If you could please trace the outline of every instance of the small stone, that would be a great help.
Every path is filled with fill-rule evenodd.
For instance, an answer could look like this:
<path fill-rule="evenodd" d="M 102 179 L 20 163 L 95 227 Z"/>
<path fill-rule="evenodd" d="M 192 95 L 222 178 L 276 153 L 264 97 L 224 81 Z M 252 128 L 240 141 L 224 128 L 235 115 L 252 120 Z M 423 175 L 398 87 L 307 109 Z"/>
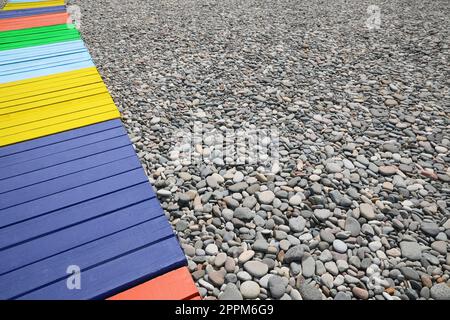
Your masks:
<path fill-rule="evenodd" d="M 309 278 L 315 275 L 315 260 L 310 256 L 309 256 L 305 259 L 303 259 L 302 264 L 302 274 L 305 278 Z"/>
<path fill-rule="evenodd" d="M 445 255 L 447 252 L 447 241 L 436 241 L 431 244 L 431 248 L 435 250 L 441 254 Z"/>
<path fill-rule="evenodd" d="M 389 176 L 393 175 L 397 173 L 398 169 L 396 166 L 380 166 L 378 169 L 381 174 L 385 176 Z"/>
<path fill-rule="evenodd" d="M 301 262 L 302 258 L 304 254 L 304 250 L 302 246 L 301 245 L 297 245 L 293 247 L 292 247 L 285 253 L 283 262 L 287 264 L 289 264 L 292 262 Z"/>
<path fill-rule="evenodd" d="M 322 300 L 322 295 L 321 291 L 317 288 L 305 283 L 301 283 L 299 287 L 299 291 L 304 301 L 305 300 Z"/>
<path fill-rule="evenodd" d="M 450 287 L 445 283 L 438 283 L 440 284 L 435 284 L 430 290 L 431 297 L 436 300 L 450 300 Z"/>
<path fill-rule="evenodd" d="M 260 203 L 267 204 L 271 204 L 273 201 L 275 197 L 275 195 L 272 191 L 268 190 L 266 191 L 265 191 L 258 193 L 258 201 L 259 199 Z"/>
<path fill-rule="evenodd" d="M 234 210 L 233 216 L 241 220 L 250 220 L 254 218 L 255 214 L 253 211 L 246 207 L 239 207 Z"/>
<path fill-rule="evenodd" d="M 420 260 L 421 256 L 421 251 L 422 251 L 420 246 L 417 242 L 403 241 L 401 242 L 400 243 L 400 249 L 403 257 L 404 257 L 411 260 Z"/>
<path fill-rule="evenodd" d="M 268 279 L 268 287 L 271 294 L 273 298 L 277 299 L 281 298 L 284 294 L 286 289 L 286 286 L 283 280 L 280 276 L 274 275 Z"/>
<path fill-rule="evenodd" d="M 314 210 L 314 216 L 318 219 L 322 221 L 323 221 L 329 218 L 332 214 L 330 210 L 326 209 L 318 209 Z"/>
<path fill-rule="evenodd" d="M 359 299 L 366 300 L 368 299 L 369 295 L 368 291 L 364 289 L 357 287 L 353 287 L 352 292 L 355 297 Z"/>
<path fill-rule="evenodd" d="M 362 203 L 359 208 L 361 216 L 362 216 L 368 220 L 372 220 L 376 218 L 375 214 L 374 209 L 372 205 L 367 203 Z"/>
<path fill-rule="evenodd" d="M 293 196 L 289 199 L 289 204 L 293 206 L 299 206 L 302 202 L 302 197 L 299 195 L 297 194 Z"/>
<path fill-rule="evenodd" d="M 242 295 L 245 299 L 255 299 L 259 296 L 260 292 L 260 288 L 259 284 L 253 281 L 246 281 L 242 283 L 240 287 L 240 291 Z"/>
<path fill-rule="evenodd" d="M 220 268 L 221 267 L 225 264 L 227 257 L 226 253 L 220 252 L 222 253 L 218 253 L 214 261 L 214 264 L 215 266 Z"/>
<path fill-rule="evenodd" d="M 347 244 L 342 241 L 338 239 L 337 239 L 333 241 L 333 246 L 334 250 L 340 253 L 346 253 L 347 251 Z"/>
<path fill-rule="evenodd" d="M 219 271 L 213 271 L 208 274 L 208 278 L 212 284 L 213 283 L 216 286 L 220 287 L 224 282 L 224 273 L 223 273 Z"/>
<path fill-rule="evenodd" d="M 436 223 L 430 222 L 423 222 L 421 225 L 421 230 L 427 235 L 434 237 L 439 233 L 439 227 Z"/>
<path fill-rule="evenodd" d="M 295 232 L 299 232 L 303 231 L 306 225 L 306 220 L 302 217 L 295 217 L 297 218 L 293 218 L 289 219 L 289 226 L 291 230 L 295 233 Z"/>
<path fill-rule="evenodd" d="M 268 270 L 268 266 L 265 264 L 259 261 L 249 261 L 244 264 L 244 269 L 250 274 L 255 277 L 257 277 L 259 278 L 267 274 Z"/>
<path fill-rule="evenodd" d="M 242 295 L 234 283 L 228 283 L 225 288 L 221 295 L 219 295 L 219 300 L 243 300 L 243 299 Z"/>
<path fill-rule="evenodd" d="M 361 229 L 360 225 L 358 221 L 352 217 L 347 217 L 345 224 L 345 230 L 350 232 L 350 235 L 354 237 L 358 236 L 360 233 L 360 229 Z"/>
<path fill-rule="evenodd" d="M 239 263 L 243 264 L 252 259 L 255 254 L 256 253 L 252 250 L 246 250 L 239 255 L 238 259 Z"/>
<path fill-rule="evenodd" d="M 218 252 L 218 248 L 216 244 L 208 244 L 206 248 L 205 249 L 206 254 L 211 255 L 216 255 Z"/>

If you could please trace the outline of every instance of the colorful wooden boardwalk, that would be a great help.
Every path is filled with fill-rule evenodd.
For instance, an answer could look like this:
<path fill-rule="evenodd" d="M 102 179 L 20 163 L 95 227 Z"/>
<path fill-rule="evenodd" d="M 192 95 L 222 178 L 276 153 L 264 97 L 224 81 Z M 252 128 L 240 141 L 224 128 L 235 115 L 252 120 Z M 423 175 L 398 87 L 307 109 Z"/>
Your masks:
<path fill-rule="evenodd" d="M 10 0 L 0 12 L 0 299 L 199 299 L 198 292 L 185 265 L 185 257 L 144 172 L 120 119 L 120 115 L 77 30 L 71 23 L 62 0 L 38 1 Z M 67 283 L 73 276 L 68 270 L 72 265 L 80 269 L 80 288 L 71 288 Z"/>

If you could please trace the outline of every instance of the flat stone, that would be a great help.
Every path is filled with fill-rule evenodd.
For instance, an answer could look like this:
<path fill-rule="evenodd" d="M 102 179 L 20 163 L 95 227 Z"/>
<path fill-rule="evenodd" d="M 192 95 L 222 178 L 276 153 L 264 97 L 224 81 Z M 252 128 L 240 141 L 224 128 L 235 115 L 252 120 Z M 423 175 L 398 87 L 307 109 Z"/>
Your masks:
<path fill-rule="evenodd" d="M 251 275 L 259 278 L 267 274 L 268 270 L 268 266 L 265 264 L 259 261 L 249 261 L 244 264 L 244 269 Z"/>
<path fill-rule="evenodd" d="M 340 253 L 346 253 L 347 251 L 347 244 L 341 240 L 337 239 L 333 241 L 333 246 L 334 250 Z"/>
<path fill-rule="evenodd" d="M 253 243 L 252 247 L 255 251 L 262 252 L 267 252 L 268 248 L 269 245 L 265 239 L 258 239 Z"/>
<path fill-rule="evenodd" d="M 322 295 L 321 291 L 317 288 L 305 283 L 301 283 L 299 287 L 299 291 L 304 301 L 305 300 L 322 300 Z"/>
<path fill-rule="evenodd" d="M 224 273 L 223 273 L 219 271 L 213 271 L 209 273 L 208 274 L 208 278 L 212 284 L 213 283 L 216 286 L 220 287 L 224 282 Z"/>
<path fill-rule="evenodd" d="M 289 219 L 289 226 L 292 232 L 293 230 L 294 234 L 295 232 L 299 232 L 303 231 L 306 225 L 306 220 L 302 217 L 295 217 L 297 218 L 293 218 Z"/>
<path fill-rule="evenodd" d="M 318 219 L 322 221 L 323 221 L 329 218 L 332 214 L 330 210 L 326 209 L 315 209 L 314 212 L 314 216 Z"/>
<path fill-rule="evenodd" d="M 366 300 L 368 299 L 369 295 L 368 291 L 364 289 L 357 287 L 353 287 L 352 292 L 355 297 L 359 299 Z"/>
<path fill-rule="evenodd" d="M 289 264 L 292 262 L 301 262 L 302 258 L 304 254 L 304 250 L 302 246 L 301 245 L 297 245 L 292 247 L 285 253 L 285 254 L 283 262 L 287 264 Z"/>
<path fill-rule="evenodd" d="M 299 195 L 297 194 L 293 196 L 289 199 L 289 204 L 293 206 L 299 206 L 302 202 L 302 197 Z"/>
<path fill-rule="evenodd" d="M 247 207 L 239 207 L 234 210 L 233 216 L 238 219 L 243 220 L 247 220 L 245 221 L 251 220 L 255 217 L 255 213 Z"/>
<path fill-rule="evenodd" d="M 259 202 L 265 204 L 271 204 L 273 201 L 275 197 L 275 195 L 272 191 L 268 190 L 266 191 L 264 191 L 257 194 Z"/>
<path fill-rule="evenodd" d="M 309 256 L 305 259 L 303 259 L 302 264 L 302 274 L 305 278 L 309 278 L 315 275 L 315 260 L 310 256 Z"/>
<path fill-rule="evenodd" d="M 439 227 L 436 223 L 430 222 L 422 222 L 421 226 L 421 230 L 427 235 L 434 237 L 439 234 Z"/>
<path fill-rule="evenodd" d="M 255 299 L 259 296 L 260 292 L 260 288 L 259 284 L 253 281 L 246 281 L 242 283 L 240 287 L 240 291 L 244 299 Z"/>
<path fill-rule="evenodd" d="M 401 242 L 400 243 L 400 248 L 402 255 L 402 257 L 404 257 L 411 260 L 420 260 L 421 256 L 422 256 L 421 251 L 422 251 L 420 246 L 417 242 L 403 241 Z"/>
<path fill-rule="evenodd" d="M 269 277 L 267 285 L 270 292 L 273 298 L 277 299 L 281 298 L 284 294 L 286 289 L 286 285 L 281 277 L 276 275 L 273 275 Z"/>
<path fill-rule="evenodd" d="M 354 237 L 359 236 L 361 227 L 358 221 L 352 217 L 347 217 L 346 221 L 345 222 L 345 230 L 350 232 L 350 235 Z"/>
<path fill-rule="evenodd" d="M 436 241 L 431 244 L 431 248 L 444 255 L 447 254 L 447 241 Z"/>
<path fill-rule="evenodd" d="M 220 252 L 222 253 L 218 253 L 214 261 L 214 265 L 217 267 L 221 267 L 225 264 L 227 257 L 226 253 Z"/>
<path fill-rule="evenodd" d="M 231 283 L 228 283 L 225 288 L 223 292 L 219 296 L 219 300 L 243 300 L 242 294 L 241 293 L 238 289 L 235 284 Z"/>
<path fill-rule="evenodd" d="M 217 245 L 212 243 L 213 244 L 208 244 L 206 248 L 205 249 L 206 254 L 211 255 L 216 255 L 218 253 L 218 249 Z"/>
<path fill-rule="evenodd" d="M 252 259 L 255 254 L 256 253 L 252 250 L 246 250 L 239 255 L 238 260 L 241 264 L 245 263 L 251 259 Z"/>
<path fill-rule="evenodd" d="M 440 284 L 435 284 L 430 290 L 431 297 L 436 300 L 450 300 L 450 287 L 445 283 L 438 283 Z"/>
<path fill-rule="evenodd" d="M 397 173 L 398 169 L 396 166 L 392 166 L 391 165 L 387 166 L 380 166 L 378 169 L 378 170 L 381 174 L 385 176 L 389 176 L 393 175 Z"/>
<path fill-rule="evenodd" d="M 373 206 L 370 204 L 366 203 L 362 203 L 359 208 L 361 216 L 362 216 L 368 220 L 372 220 L 376 217 Z"/>

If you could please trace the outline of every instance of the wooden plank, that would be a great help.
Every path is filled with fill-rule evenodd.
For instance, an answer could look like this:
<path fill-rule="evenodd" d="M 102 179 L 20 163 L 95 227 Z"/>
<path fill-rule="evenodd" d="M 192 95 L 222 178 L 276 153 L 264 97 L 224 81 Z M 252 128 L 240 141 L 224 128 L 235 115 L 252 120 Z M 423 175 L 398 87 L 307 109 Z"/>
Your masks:
<path fill-rule="evenodd" d="M 41 28 L 37 28 L 17 30 L 15 34 L 12 34 L 12 31 L 6 32 L 0 32 L 0 44 L 7 44 L 17 42 L 27 41 L 31 40 L 44 39 L 50 37 L 63 36 L 71 33 L 76 34 L 78 33 L 74 30 L 70 30 L 67 26 L 69 25 L 63 24 L 57 25 L 51 27 L 58 27 L 58 29 L 46 32 L 42 31 L 43 32 L 36 32 L 30 33 L 31 32 L 24 33 L 24 31 L 31 30 L 39 29 L 41 31 Z M 7 35 L 3 34 L 7 32 Z"/>
<path fill-rule="evenodd" d="M 46 215 L 37 217 L 9 227 L 0 229 L 0 250 L 22 243 L 64 228 L 120 210 L 156 197 L 152 189 L 146 181 L 139 184 L 107 194 L 103 196 L 70 207 L 55 211 Z M 136 219 L 142 213 L 148 214 L 153 211 L 140 210 L 136 215 Z"/>
<path fill-rule="evenodd" d="M 67 280 L 63 279 L 50 285 L 20 297 L 20 299 L 103 299 L 117 293 L 127 289 L 140 283 L 186 264 L 184 256 L 182 256 L 181 250 L 175 237 L 171 237 L 167 239 L 150 245 L 140 250 L 122 256 L 118 258 L 82 272 L 85 286 L 78 290 L 67 290 Z"/>
<path fill-rule="evenodd" d="M 59 73 L 63 73 L 71 71 L 94 67 L 94 65 L 91 59 L 87 60 L 54 67 L 37 70 L 23 72 L 12 75 L 6 75 L 4 76 L 0 75 L 0 85 L 5 84 L 9 82 L 15 82 L 31 78 L 36 78 L 45 76 L 52 75 Z"/>
<path fill-rule="evenodd" d="M 120 120 L 111 120 L 80 128 L 37 139 L 16 144 L 4 147 L 0 147 L 0 164 L 8 165 L 21 162 L 25 159 L 33 158 L 37 157 L 34 152 L 38 152 L 42 156 L 60 152 L 79 147 L 85 144 L 90 144 L 94 142 L 104 140 L 100 138 L 91 142 L 83 143 L 82 139 L 89 138 L 110 130 L 118 130 L 125 134 L 125 131 Z M 11 159 L 11 162 L 4 162 L 8 159 Z M 122 135 L 121 133 L 116 136 Z"/>
<path fill-rule="evenodd" d="M 43 38 L 34 39 L 32 38 L 25 40 L 19 41 L 19 42 L 0 44 L 0 51 L 10 50 L 15 49 L 42 45 L 49 44 L 66 41 L 80 40 L 80 36 L 76 29 L 71 30 L 67 30 L 63 35 L 50 36 Z"/>
<path fill-rule="evenodd" d="M 111 150 L 130 145 L 131 143 L 127 136 L 123 135 L 115 138 L 86 145 L 80 147 L 75 149 L 70 149 L 66 151 L 39 158 L 39 160 L 32 159 L 29 161 L 5 167 L 0 170 L 0 180 L 22 175 L 31 172 L 51 167 L 60 164 L 84 158 L 95 154 L 99 154 L 106 151 Z"/>
<path fill-rule="evenodd" d="M 66 10 L 65 6 L 55 6 L 53 7 L 47 7 L 30 9 L 14 10 L 4 11 L 0 11 L 0 19 L 10 18 L 15 17 L 26 16 L 44 13 L 63 12 L 67 11 Z"/>
<path fill-rule="evenodd" d="M 65 5 L 64 0 L 49 0 L 47 1 L 33 2 L 13 3 L 8 3 L 4 6 L 3 10 L 7 11 L 12 10 L 26 9 L 33 8 L 49 7 L 54 6 L 61 6 Z"/>
<path fill-rule="evenodd" d="M 32 296 L 44 299 L 54 295 L 59 299 L 67 299 L 64 294 L 58 292 L 58 286 L 52 288 L 55 283 L 64 282 L 65 291 L 81 291 L 83 299 L 94 298 L 98 295 L 103 295 L 108 292 L 119 290 L 130 283 L 135 283 L 139 275 L 146 277 L 161 273 L 175 265 L 183 265 L 185 261 L 171 229 L 164 217 L 160 217 L 127 229 L 87 243 L 43 260 L 39 261 L 7 274 L 0 276 L 0 280 L 4 288 L 0 294 L 2 299 L 7 299 L 27 296 L 27 292 Z M 82 283 L 81 290 L 67 290 L 66 279 L 68 275 L 66 271 L 69 265 L 77 265 L 81 269 L 82 277 Z M 17 281 L 18 277 L 22 281 Z M 108 268 L 113 270 L 107 271 Z"/>
<path fill-rule="evenodd" d="M 48 142 L 42 143 L 38 140 L 32 140 L 28 142 L 39 142 L 39 144 L 31 143 L 27 147 L 17 148 L 11 148 L 9 155 L 2 156 L 2 148 L 0 148 L 0 168 L 1 168 L 29 161 L 35 161 L 46 156 L 53 155 L 61 152 L 78 148 L 87 145 L 125 135 L 126 132 L 119 122 L 119 127 L 108 128 L 103 130 L 99 128 L 98 131 L 91 130 L 75 135 L 61 136 L 61 140 L 52 140 L 48 139 Z M 89 128 L 92 126 L 88 126 L 80 129 Z M 66 132 L 71 133 L 74 129 Z M 59 134 L 63 135 L 64 133 Z"/>
<path fill-rule="evenodd" d="M 17 30 L 36 27 L 49 26 L 61 24 L 71 23 L 72 21 L 69 15 L 65 12 L 58 12 L 56 13 L 49 13 L 30 16 L 22 17 L 16 17 L 5 19 L 0 19 L 0 31 L 4 31 Z"/>
<path fill-rule="evenodd" d="M 182 267 L 164 274 L 125 291 L 117 294 L 107 299 L 108 300 L 181 300 L 192 299 L 199 296 L 198 291 L 192 279 L 190 272 L 186 267 Z"/>
<path fill-rule="evenodd" d="M 100 122 L 120 118 L 120 114 L 117 109 L 109 111 L 101 112 L 94 114 L 82 115 L 82 117 L 73 118 L 69 118 L 59 122 L 47 125 L 46 126 L 28 130 L 16 134 L 3 137 L 0 138 L 0 146 L 4 146 L 15 143 L 33 139 L 73 129 L 78 128 Z"/>
<path fill-rule="evenodd" d="M 60 168 L 53 167 L 49 170 L 52 174 L 60 176 L 50 180 L 46 180 L 1 194 L 0 205 L 0 210 L 8 208 L 69 190 L 84 185 L 98 181 L 142 167 L 134 153 L 132 155 L 115 161 L 100 165 L 88 160 L 90 168 L 78 167 L 80 162 L 85 165 L 86 159 L 82 159 L 83 161 L 75 161 L 65 165 L 71 165 L 75 172 L 71 174 L 64 174 L 64 172 L 58 171 Z M 122 148 L 116 151 L 121 153 L 132 147 L 127 148 Z M 113 153 L 113 151 L 103 154 L 106 157 L 109 153 Z"/>
<path fill-rule="evenodd" d="M 98 181 L 63 192 L 5 209 L 0 210 L 0 214 L 2 218 L 0 221 L 0 228 L 7 226 L 50 213 L 57 210 L 75 205 L 107 194 L 115 191 L 139 184 L 148 180 L 143 172 L 142 167 L 122 174 Z"/>
<path fill-rule="evenodd" d="M 32 36 L 50 35 L 56 32 L 64 31 L 69 29 L 73 29 L 76 27 L 72 24 L 60 24 L 58 25 L 29 28 L 20 30 L 16 30 L 6 31 L 0 32 L 0 38 L 3 42 L 6 39 L 17 37 Z M 4 51 L 0 54 L 6 54 Z"/>
<path fill-rule="evenodd" d="M 0 276 L 31 264 L 61 253 L 100 239 L 134 226 L 147 222 L 147 227 L 154 232 L 151 239 L 145 237 L 138 239 L 131 237 L 129 232 L 126 233 L 126 243 L 117 244 L 117 248 L 111 248 L 112 243 L 102 245 L 98 244 L 97 248 L 91 247 L 99 252 L 92 256 L 96 258 L 101 254 L 105 255 L 105 258 L 110 258 L 123 253 L 123 247 L 132 246 L 139 247 L 153 241 L 157 241 L 162 238 L 173 235 L 173 232 L 162 212 L 156 199 L 151 199 L 125 208 L 120 210 L 115 210 L 111 213 L 77 224 L 65 228 L 19 244 L 0 251 Z M 79 260 L 83 258 L 77 258 L 74 252 L 71 257 L 74 261 Z M 116 241 L 120 239 L 125 242 L 124 235 L 120 235 Z M 161 230 L 166 230 L 162 236 L 156 233 Z M 134 214 L 139 215 L 134 219 Z M 94 264 L 100 262 L 94 260 Z"/>

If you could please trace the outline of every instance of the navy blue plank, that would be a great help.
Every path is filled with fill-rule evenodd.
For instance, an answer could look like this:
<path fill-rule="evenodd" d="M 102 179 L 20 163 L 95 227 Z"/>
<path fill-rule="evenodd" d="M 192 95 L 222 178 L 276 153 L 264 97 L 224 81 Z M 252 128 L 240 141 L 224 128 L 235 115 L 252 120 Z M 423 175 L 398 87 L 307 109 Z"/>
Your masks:
<path fill-rule="evenodd" d="M 30 172 L 50 167 L 59 164 L 83 158 L 94 154 L 98 154 L 110 150 L 130 145 L 131 143 L 128 137 L 124 135 L 119 137 L 101 141 L 85 146 L 40 158 L 39 161 L 35 159 L 25 162 L 1 168 L 0 173 L 0 179 L 4 179 L 24 174 Z"/>
<path fill-rule="evenodd" d="M 53 179 L 50 181 L 46 181 L 22 188 L 1 194 L 0 203 L 0 210 L 15 206 L 62 192 L 84 185 L 98 181 L 136 169 L 140 168 L 141 164 L 135 155 L 129 157 L 102 165 L 93 167 L 85 170 Z M 93 166 L 97 163 L 91 162 Z"/>
<path fill-rule="evenodd" d="M 40 14 L 55 13 L 64 12 L 66 11 L 65 6 L 52 6 L 54 7 L 35 8 L 18 10 L 0 11 L 0 19 L 3 19 L 21 17 L 30 16 Z"/>
<path fill-rule="evenodd" d="M 157 219 L 147 225 L 149 229 L 166 229 L 171 230 L 157 199 L 153 198 L 118 211 L 66 228 L 18 245 L 0 251 L 0 275 L 4 274 L 61 253 L 71 250 L 75 248 L 110 235 L 152 219 Z M 171 234 L 166 232 L 161 238 Z M 144 244 L 139 244 L 137 240 L 133 241 L 140 246 Z M 138 240 L 141 241 L 149 240 L 144 238 Z M 158 234 L 156 230 L 152 236 Z M 73 256 L 74 261 L 77 257 Z"/>
<path fill-rule="evenodd" d="M 142 168 L 134 170 L 86 185 L 82 186 L 63 192 L 5 209 L 0 210 L 0 228 L 27 220 L 39 216 L 92 199 L 122 189 L 144 182 L 148 180 Z"/>
<path fill-rule="evenodd" d="M 0 147 L 0 167 L 2 167 L 6 157 L 11 157 L 15 159 L 20 159 L 25 152 L 40 149 L 45 154 L 60 152 L 74 147 L 65 147 L 77 139 L 100 133 L 107 130 L 114 129 L 122 130 L 123 134 L 125 132 L 120 119 L 115 119 L 113 120 L 106 121 L 76 129 L 71 130 L 60 133 L 39 138 L 3 147 Z M 49 147 L 52 151 L 48 152 L 43 150 L 48 150 Z M 83 145 L 81 144 L 74 146 L 77 147 Z M 13 160 L 19 162 L 23 160 Z M 31 156 L 33 159 L 35 156 Z"/>
<path fill-rule="evenodd" d="M 121 125 L 121 127 L 114 128 L 71 139 L 44 146 L 31 149 L 16 153 L 0 158 L 0 168 L 32 160 L 35 160 L 47 156 L 69 150 L 71 150 L 98 142 L 126 135 L 125 129 Z"/>
<path fill-rule="evenodd" d="M 147 182 L 123 189 L 70 207 L 55 211 L 51 213 L 4 228 L 0 229 L 0 250 L 41 236 L 91 219 L 114 212 L 143 201 L 155 198 L 155 194 Z"/>
<path fill-rule="evenodd" d="M 115 149 L 83 158 L 68 162 L 48 168 L 13 177 L 8 179 L 0 180 L 0 197 L 8 197 L 12 193 L 6 193 L 11 191 L 29 193 L 28 189 L 21 189 L 30 186 L 35 186 L 37 185 L 43 188 L 48 188 L 47 184 L 57 184 L 60 177 L 68 179 L 78 179 L 78 177 L 73 174 L 81 173 L 86 170 L 99 167 L 120 160 L 131 157 L 140 165 L 135 155 L 134 150 L 131 146 L 127 146 Z M 0 208 L 2 208 L 4 203 L 2 199 L 0 198 Z"/>
<path fill-rule="evenodd" d="M 141 250 L 133 252 L 129 254 L 87 270 L 82 271 L 82 276 L 85 286 L 81 286 L 81 290 L 67 290 L 67 279 L 63 279 L 55 283 L 18 298 L 23 300 L 36 299 L 62 299 L 67 300 L 84 299 L 104 299 L 118 293 L 135 286 L 143 282 L 161 275 L 168 272 L 186 265 L 186 260 L 182 253 L 176 238 L 171 237 L 163 241 L 145 247 Z"/>
<path fill-rule="evenodd" d="M 109 261 L 113 262 L 113 268 L 117 259 L 122 256 L 133 251 L 153 243 L 158 245 L 164 242 L 164 239 L 170 238 L 174 239 L 174 235 L 172 230 L 164 217 L 159 217 L 143 223 L 85 244 L 29 265 L 4 275 L 0 276 L 0 283 L 2 283 L 3 290 L 0 294 L 2 299 L 14 297 L 67 277 L 66 271 L 68 266 L 73 265 L 79 266 L 82 271 L 92 269 Z M 175 254 L 179 260 L 180 250 L 178 245 L 178 250 L 174 249 L 170 256 Z M 147 260 L 146 263 L 149 268 L 155 263 L 151 260 Z M 88 280 L 82 281 L 82 285 L 88 285 Z M 22 281 L 15 281 L 18 277 Z M 128 278 L 130 273 L 125 272 Z M 165 264 L 163 259 L 161 266 Z M 104 291 L 101 287 L 97 289 Z M 135 263 L 131 263 L 130 268 Z M 157 260 L 156 256 L 153 260 Z"/>

